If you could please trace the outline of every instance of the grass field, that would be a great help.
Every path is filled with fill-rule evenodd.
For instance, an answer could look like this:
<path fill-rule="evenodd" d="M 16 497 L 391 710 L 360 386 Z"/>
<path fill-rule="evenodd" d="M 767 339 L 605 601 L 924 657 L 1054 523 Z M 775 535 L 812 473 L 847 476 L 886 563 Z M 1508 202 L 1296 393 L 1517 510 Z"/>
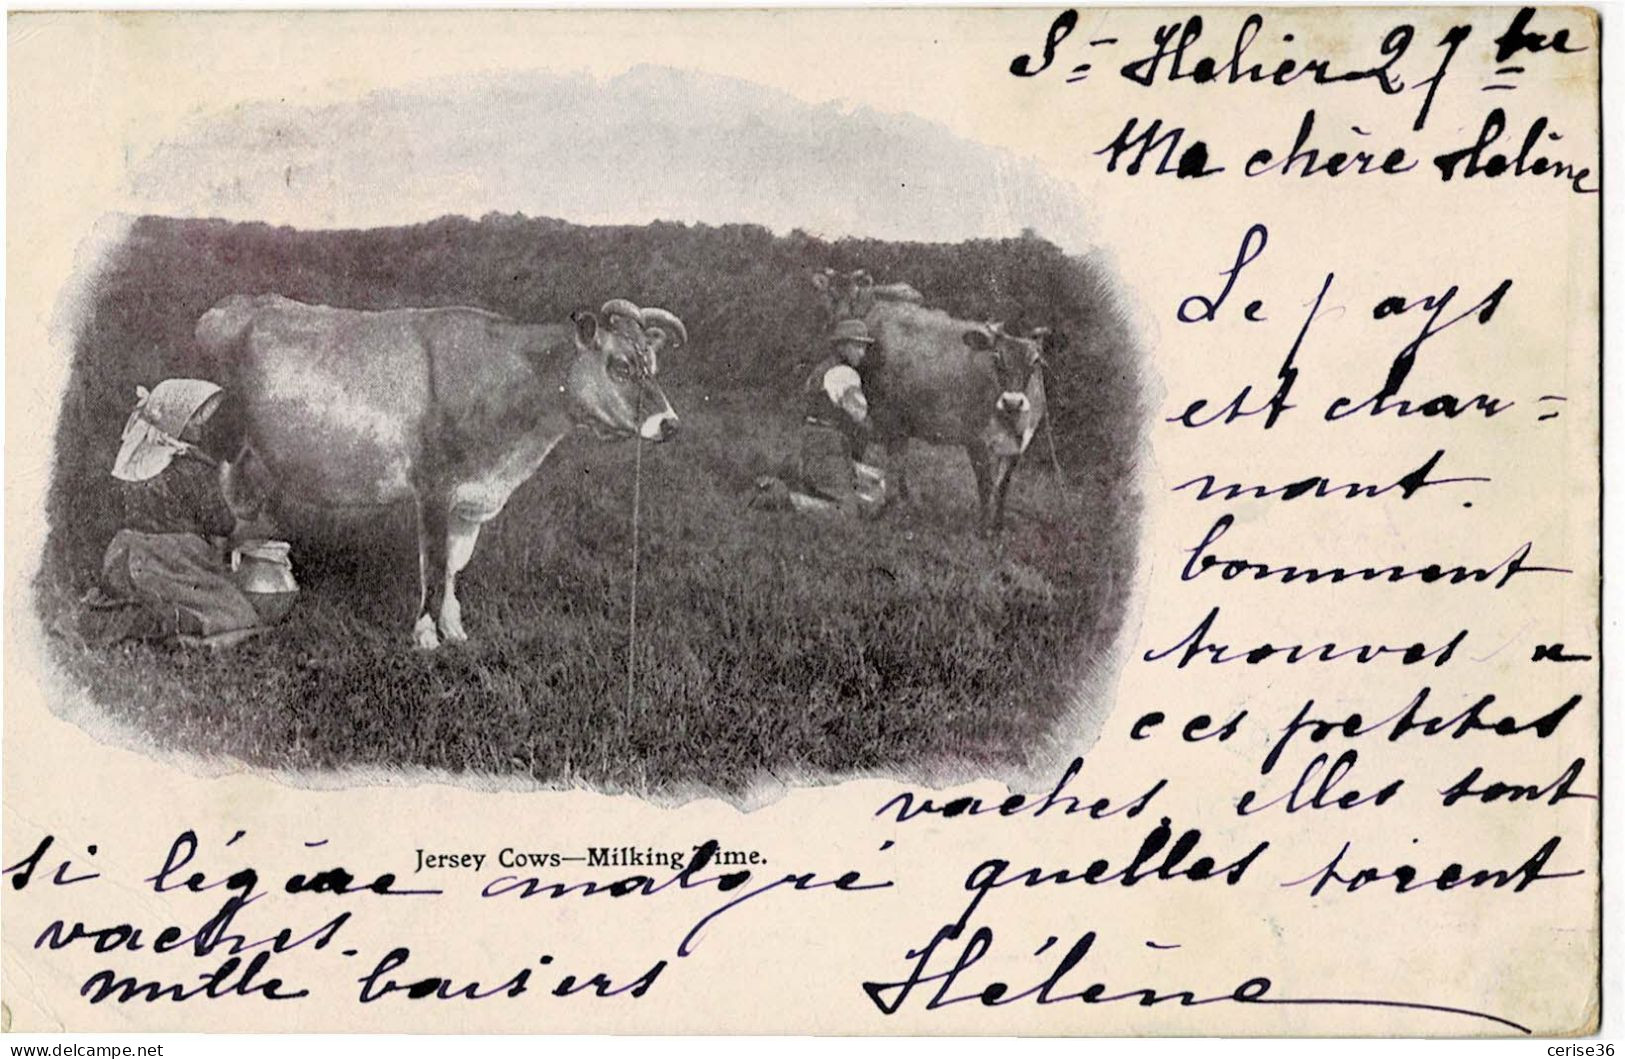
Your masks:
<path fill-rule="evenodd" d="M 792 451 L 791 417 L 758 394 L 670 389 L 686 427 L 677 442 L 643 449 L 639 634 L 628 695 L 628 625 L 633 447 L 570 438 L 484 534 L 459 587 L 472 642 L 427 654 L 411 649 L 407 632 L 416 598 L 413 542 L 404 512 L 347 527 L 310 520 L 293 539 L 302 595 L 287 624 L 227 654 L 133 644 L 97 652 L 57 639 L 59 659 L 112 712 L 172 748 L 281 768 L 411 766 L 645 791 L 697 786 L 738 790 L 761 778 L 836 772 L 999 769 L 1024 763 L 1068 712 L 1069 691 L 1116 634 L 1131 563 L 1122 488 L 1061 483 L 1036 457 L 1016 475 L 1009 529 L 996 544 L 974 534 L 974 487 L 963 452 L 916 444 L 909 459 L 916 497 L 874 525 L 746 508 L 753 478 Z M 96 570 L 94 554 L 46 571 L 41 584 L 48 618 L 59 616 Z"/>
<path fill-rule="evenodd" d="M 91 653 L 65 635 L 52 641 L 67 678 L 87 689 L 91 723 L 105 712 L 166 747 L 276 768 L 426 768 L 516 781 L 676 792 L 702 787 L 741 793 L 758 781 L 847 772 L 899 772 L 913 776 L 1016 771 L 1053 737 L 1082 742 L 1073 700 L 1089 691 L 1121 621 L 1138 538 L 1133 469 L 1144 419 L 1139 342 L 1101 259 L 1069 257 L 1037 236 L 947 244 L 822 239 L 747 225 L 577 226 L 557 219 L 491 216 L 382 229 L 311 231 L 201 219 L 139 218 L 91 278 L 57 428 L 48 543 L 35 586 L 47 628 L 68 627 L 123 513 L 109 471 L 137 384 L 219 373 L 192 338 L 199 316 L 227 294 L 272 291 L 312 303 L 366 308 L 469 304 L 528 320 L 559 320 L 616 294 L 679 311 L 695 340 L 669 359 L 662 379 L 686 427 L 675 443 L 644 448 L 640 623 L 627 692 L 633 447 L 568 439 L 486 530 L 459 587 L 472 643 L 424 655 L 408 646 L 416 598 L 416 558 L 408 511 L 371 515 L 347 526 L 293 510 L 284 521 L 303 592 L 289 621 L 261 639 L 219 656 L 138 645 Z M 912 446 L 913 502 L 868 525 L 747 509 L 755 475 L 774 470 L 796 445 L 789 394 L 810 367 L 827 310 L 808 277 L 825 266 L 911 281 L 934 303 L 967 319 L 1005 319 L 1014 330 L 1044 324 L 1069 337 L 1046 376 L 1060 475 L 1052 473 L 1047 435 L 1015 476 L 1006 535 L 994 544 L 975 536 L 974 483 L 963 451 Z"/>

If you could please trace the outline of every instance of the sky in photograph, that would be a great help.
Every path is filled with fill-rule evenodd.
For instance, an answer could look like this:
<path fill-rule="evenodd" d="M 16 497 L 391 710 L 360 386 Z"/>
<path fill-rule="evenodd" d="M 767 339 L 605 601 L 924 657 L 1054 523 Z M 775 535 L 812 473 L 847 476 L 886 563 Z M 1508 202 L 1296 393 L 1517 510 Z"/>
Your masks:
<path fill-rule="evenodd" d="M 169 122 L 128 138 L 126 191 L 132 211 L 259 221 L 305 228 L 364 227 L 420 221 L 445 214 L 521 213 L 586 223 L 753 222 L 782 233 L 797 228 L 830 238 L 851 235 L 930 241 L 1009 236 L 1031 228 L 1073 250 L 1087 247 L 1090 224 L 1079 192 L 1040 161 L 985 139 L 957 81 L 934 92 L 914 79 L 900 80 L 883 42 L 842 37 L 843 15 L 816 23 L 827 32 L 823 47 L 790 31 L 780 61 L 763 65 L 726 43 L 762 39 L 779 21 L 761 14 L 747 30 L 736 18 L 716 34 L 689 34 L 680 55 L 669 46 L 670 15 L 628 24 L 606 14 L 602 23 L 575 21 L 540 65 L 535 53 L 548 34 L 517 34 L 528 47 L 465 54 L 454 47 L 434 48 L 429 61 L 372 69 L 360 58 L 345 78 L 258 80 L 246 65 L 230 85 L 195 85 L 164 97 L 192 101 Z M 261 62 L 307 47 L 333 47 L 365 27 L 339 18 L 331 33 L 312 36 L 313 22 L 261 34 Z M 581 47 L 579 40 L 637 25 L 624 47 Z M 155 36 L 167 50 L 184 46 L 185 23 Z"/>

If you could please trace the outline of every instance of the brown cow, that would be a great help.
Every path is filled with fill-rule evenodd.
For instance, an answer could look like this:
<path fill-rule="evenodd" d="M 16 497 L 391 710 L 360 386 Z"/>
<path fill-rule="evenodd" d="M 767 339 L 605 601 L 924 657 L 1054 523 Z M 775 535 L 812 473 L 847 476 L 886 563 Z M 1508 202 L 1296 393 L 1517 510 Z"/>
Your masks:
<path fill-rule="evenodd" d="M 1013 473 L 1046 412 L 1042 354 L 1050 333 L 1044 328 L 1023 337 L 1006 333 L 1000 324 L 964 321 L 923 305 L 919 293 L 907 284 L 876 285 L 864 269 L 843 275 L 827 269 L 813 276 L 814 285 L 823 293 L 832 319 L 863 319 L 876 341 L 861 370 L 873 425 L 871 439 L 884 445 L 900 498 L 907 495 L 905 456 L 909 438 L 965 447 L 977 483 L 981 531 L 989 534 L 1002 528 L 1005 499 Z"/>
<path fill-rule="evenodd" d="M 413 640 L 422 648 L 467 639 L 454 581 L 471 557 L 480 530 L 574 426 L 585 426 L 606 441 L 637 436 L 659 443 L 675 433 L 678 419 L 655 379 L 662 349 L 687 342 L 686 330 L 676 315 L 616 298 L 594 313 L 576 313 L 571 324 L 524 324 L 474 308 L 412 308 L 373 312 L 304 304 L 275 295 L 237 296 L 225 298 L 202 317 L 195 332 L 201 348 L 219 360 L 246 416 L 246 445 L 227 472 L 228 485 L 246 478 L 255 463 L 296 500 L 320 506 L 374 506 L 412 500 L 417 516 L 420 592 Z M 437 622 L 428 610 L 436 578 L 443 587 Z"/>

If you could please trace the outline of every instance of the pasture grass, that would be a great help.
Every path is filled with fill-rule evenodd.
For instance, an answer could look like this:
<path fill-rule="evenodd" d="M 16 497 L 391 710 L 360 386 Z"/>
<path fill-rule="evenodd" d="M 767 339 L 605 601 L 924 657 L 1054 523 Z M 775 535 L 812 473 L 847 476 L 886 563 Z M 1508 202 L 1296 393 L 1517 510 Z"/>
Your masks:
<path fill-rule="evenodd" d="M 699 787 L 736 792 L 765 777 L 956 768 L 996 770 L 1023 765 L 1065 719 L 1078 678 L 1116 637 L 1132 567 L 1135 511 L 1122 482 L 1062 480 L 1049 470 L 1040 438 L 1012 486 L 1007 531 L 994 543 L 975 534 L 974 486 L 964 452 L 915 443 L 908 459 L 915 497 L 873 524 L 747 508 L 753 477 L 774 470 L 794 449 L 793 418 L 755 394 L 671 390 L 686 429 L 674 443 L 643 448 L 639 626 L 628 693 L 633 447 L 569 438 L 484 532 L 459 588 L 471 642 L 422 653 L 410 647 L 417 569 L 408 517 L 395 511 L 346 525 L 288 512 L 301 597 L 285 624 L 226 653 L 137 644 L 92 651 L 65 635 L 52 638 L 57 659 L 106 709 L 169 748 L 289 770 L 418 766 L 643 792 Z M 57 552 L 37 582 L 47 626 L 62 624 L 99 565 L 99 555 Z"/>

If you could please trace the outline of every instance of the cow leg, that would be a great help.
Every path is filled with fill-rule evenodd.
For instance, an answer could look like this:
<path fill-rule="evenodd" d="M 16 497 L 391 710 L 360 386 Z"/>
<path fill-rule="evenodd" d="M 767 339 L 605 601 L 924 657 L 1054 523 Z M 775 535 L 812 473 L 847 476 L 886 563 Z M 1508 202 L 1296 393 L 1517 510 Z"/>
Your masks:
<path fill-rule="evenodd" d="M 905 502 L 911 497 L 907 477 L 907 467 L 906 458 L 909 438 L 905 436 L 887 440 L 885 444 L 887 470 L 894 477 L 896 498 L 900 502 Z"/>
<path fill-rule="evenodd" d="M 435 561 L 436 546 L 444 541 L 445 514 L 440 497 L 432 495 L 426 500 L 420 492 L 415 504 L 420 589 L 413 634 L 415 646 L 421 649 L 431 650 L 441 646 L 435 621 L 428 608 L 431 595 L 431 580 L 438 565 Z"/>
<path fill-rule="evenodd" d="M 992 512 L 992 528 L 995 532 L 1002 531 L 1004 523 L 1004 511 L 1007 494 L 1020 458 L 1018 454 L 1014 457 L 1005 457 L 997 458 L 993 465 Z"/>
<path fill-rule="evenodd" d="M 460 603 L 456 596 L 455 581 L 457 576 L 470 560 L 481 528 L 481 523 L 463 518 L 454 510 L 448 514 L 446 522 L 446 550 L 443 594 L 439 619 L 439 631 L 446 640 L 453 642 L 465 642 L 468 638 L 462 624 Z"/>
<path fill-rule="evenodd" d="M 260 498 L 252 497 L 246 464 L 250 454 L 246 447 L 228 459 L 221 461 L 219 470 L 222 496 L 228 508 L 237 519 L 247 521 L 258 515 L 259 506 L 255 501 Z"/>
<path fill-rule="evenodd" d="M 220 462 L 219 475 L 222 496 L 228 508 L 239 522 L 253 524 L 255 532 L 263 531 L 265 536 L 274 536 L 274 529 L 266 513 L 271 504 L 273 489 L 262 463 L 253 450 L 245 444 L 232 458 Z"/>
<path fill-rule="evenodd" d="M 993 493 L 995 488 L 994 475 L 994 460 L 990 452 L 982 445 L 974 444 L 967 447 L 976 483 L 978 500 L 978 529 L 984 535 L 988 535 L 992 525 L 991 517 Z"/>

